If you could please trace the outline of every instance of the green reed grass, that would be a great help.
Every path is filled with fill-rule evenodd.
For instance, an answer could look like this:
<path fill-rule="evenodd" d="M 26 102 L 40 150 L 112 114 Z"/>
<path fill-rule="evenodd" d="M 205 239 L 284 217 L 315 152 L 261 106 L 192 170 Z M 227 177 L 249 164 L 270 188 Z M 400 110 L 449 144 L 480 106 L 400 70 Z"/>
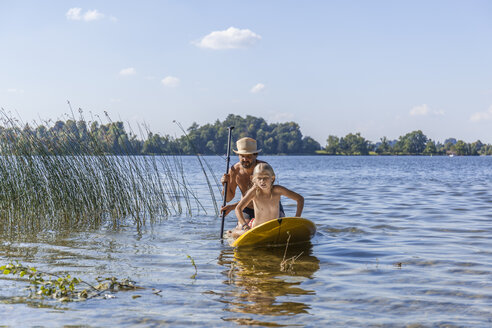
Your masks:
<path fill-rule="evenodd" d="M 203 158 L 198 152 L 195 146 L 183 127 L 178 121 L 173 121 L 180 129 L 183 133 L 194 151 L 203 173 L 206 180 L 210 195 L 211 195 L 213 205 L 215 210 L 216 216 L 219 216 L 219 210 L 213 189 L 213 188 L 204 165 L 205 163 L 211 174 L 214 178 L 219 193 L 221 192 L 219 183 L 212 170 L 209 164 Z"/>
<path fill-rule="evenodd" d="M 137 156 L 126 154 L 116 156 L 104 153 L 104 149 L 97 137 L 88 132 L 89 143 L 80 143 L 78 134 L 66 130 L 62 136 L 67 142 L 57 142 L 55 138 L 41 138 L 29 129 L 25 129 L 23 123 L 2 110 L 0 114 L 0 210 L 0 222 L 12 226 L 31 226 L 34 230 L 40 222 L 58 224 L 96 224 L 110 220 L 116 223 L 123 219 L 132 218 L 138 226 L 149 220 L 185 213 L 189 215 L 203 208 L 187 180 L 183 164 L 179 156 Z"/>

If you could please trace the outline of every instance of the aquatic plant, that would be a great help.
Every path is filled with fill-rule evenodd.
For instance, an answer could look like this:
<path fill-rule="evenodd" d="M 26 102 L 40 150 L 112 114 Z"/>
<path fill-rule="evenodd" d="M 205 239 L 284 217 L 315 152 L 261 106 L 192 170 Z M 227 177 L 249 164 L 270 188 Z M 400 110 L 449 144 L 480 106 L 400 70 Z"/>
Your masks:
<path fill-rule="evenodd" d="M 74 124 L 82 127 L 93 126 L 94 122 L 85 120 L 80 109 L 80 117 L 77 121 L 73 116 L 73 124 L 65 124 L 62 131 L 57 131 L 57 136 L 39 134 L 21 121 L 12 117 L 2 109 L 0 113 L 0 191 L 0 221 L 2 226 L 37 229 L 40 224 L 96 224 L 110 220 L 117 225 L 123 219 L 130 218 L 138 225 L 154 219 L 185 213 L 192 215 L 193 211 L 203 209 L 202 205 L 189 184 L 179 156 L 132 156 L 130 151 L 126 152 L 127 143 L 121 142 L 121 156 L 106 154 L 100 137 L 90 129 L 69 129 Z M 43 126 L 49 126 L 50 122 L 46 121 Z M 121 141 L 116 134 L 115 142 Z"/>
<path fill-rule="evenodd" d="M 197 275 L 198 271 L 197 273 L 197 267 L 195 262 L 193 258 L 189 255 L 187 255 L 187 258 L 189 258 L 193 267 L 194 267 L 195 271 L 195 273 L 189 278 L 194 279 L 195 279 Z"/>
<path fill-rule="evenodd" d="M 286 244 L 282 261 L 280 263 L 280 271 L 283 272 L 293 272 L 294 268 L 294 265 L 299 257 L 304 253 L 302 252 L 295 256 L 289 257 L 291 258 L 286 258 L 288 248 L 291 235 L 289 231 L 287 231 L 288 236 Z"/>
<path fill-rule="evenodd" d="M 0 271 L 5 275 L 12 275 L 27 279 L 30 285 L 28 289 L 30 293 L 29 297 L 34 298 L 52 298 L 62 302 L 85 300 L 99 296 L 108 291 L 114 292 L 120 290 L 132 290 L 141 289 L 141 287 L 136 286 L 134 282 L 128 279 L 119 280 L 114 277 L 98 279 L 99 284 L 95 286 L 80 279 L 75 277 L 71 277 L 69 274 L 61 276 L 51 273 L 39 271 L 33 267 L 27 267 L 15 261 L 0 267 Z M 77 288 L 81 284 L 88 286 L 85 289 Z"/>
<path fill-rule="evenodd" d="M 215 184 L 220 194 L 221 191 L 219 181 L 215 177 L 209 164 L 203 159 L 202 160 L 202 155 L 199 154 L 193 141 L 186 132 L 186 131 L 180 123 L 174 120 L 173 122 L 178 126 L 183 133 L 186 140 L 190 146 L 193 150 L 195 155 L 196 156 L 207 183 L 214 207 L 216 216 L 219 216 L 219 211 L 216 200 L 212 185 L 209 178 L 206 170 L 203 164 L 205 163 L 211 174 L 215 179 Z"/>

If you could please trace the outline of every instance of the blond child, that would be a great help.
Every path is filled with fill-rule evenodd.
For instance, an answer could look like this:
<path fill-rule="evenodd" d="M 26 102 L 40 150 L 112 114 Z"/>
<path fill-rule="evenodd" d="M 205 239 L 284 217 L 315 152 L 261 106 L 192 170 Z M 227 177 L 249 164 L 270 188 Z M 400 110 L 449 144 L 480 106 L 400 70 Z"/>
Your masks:
<path fill-rule="evenodd" d="M 242 230 L 235 229 L 232 236 L 236 238 L 247 230 L 268 221 L 275 219 L 279 217 L 279 205 L 281 196 L 285 196 L 296 201 L 297 203 L 296 217 L 300 216 L 302 212 L 304 203 L 304 198 L 300 195 L 280 185 L 273 185 L 275 179 L 275 175 L 272 167 L 266 163 L 258 163 L 254 169 L 252 176 L 253 185 L 241 199 L 237 205 L 235 211 L 239 224 L 242 228 Z M 255 218 L 248 222 L 244 219 L 243 210 L 250 202 L 253 202 L 254 208 Z"/>

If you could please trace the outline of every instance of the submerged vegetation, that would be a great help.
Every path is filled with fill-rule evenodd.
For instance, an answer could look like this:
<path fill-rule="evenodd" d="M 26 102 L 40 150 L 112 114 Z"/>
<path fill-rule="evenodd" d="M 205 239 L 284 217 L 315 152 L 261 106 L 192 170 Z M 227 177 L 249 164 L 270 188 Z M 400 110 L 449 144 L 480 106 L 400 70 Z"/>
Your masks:
<path fill-rule="evenodd" d="M 27 267 L 18 262 L 12 262 L 0 267 L 0 273 L 7 275 L 12 275 L 23 279 L 27 279 L 30 284 L 28 288 L 29 294 L 28 298 L 52 298 L 61 302 L 76 301 L 81 301 L 101 296 L 105 293 L 126 290 L 134 290 L 141 289 L 141 287 L 136 286 L 134 282 L 128 279 L 120 280 L 114 277 L 106 278 L 98 278 L 97 282 L 100 283 L 95 286 L 78 278 L 69 276 L 69 274 L 62 276 L 51 273 L 40 271 L 33 267 Z M 82 289 L 80 285 L 87 287 Z"/>
<path fill-rule="evenodd" d="M 143 224 L 146 220 L 184 213 L 191 214 L 193 210 L 203 208 L 187 180 L 181 160 L 178 156 L 132 156 L 131 151 L 127 152 L 125 138 L 117 137 L 118 123 L 108 123 L 104 129 L 86 129 L 87 126 L 100 126 L 94 122 L 86 122 L 81 114 L 79 121 L 71 120 L 66 124 L 56 123 L 52 126 L 40 125 L 33 129 L 2 111 L 0 139 L 0 215 L 2 227 L 9 226 L 30 227 L 36 229 L 37 223 L 61 223 L 80 224 L 95 223 L 111 220 L 115 222 L 128 218 L 133 219 L 138 224 Z M 108 141 L 120 145 L 118 156 L 107 153 Z"/>

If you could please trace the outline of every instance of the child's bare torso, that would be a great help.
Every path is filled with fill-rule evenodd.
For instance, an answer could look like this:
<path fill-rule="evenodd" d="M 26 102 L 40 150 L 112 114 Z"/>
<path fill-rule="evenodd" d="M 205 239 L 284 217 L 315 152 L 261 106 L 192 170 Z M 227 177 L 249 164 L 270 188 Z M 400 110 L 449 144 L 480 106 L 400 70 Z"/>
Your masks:
<path fill-rule="evenodd" d="M 242 167 L 240 163 L 236 163 L 234 166 L 235 174 L 236 174 L 235 179 L 235 181 L 240 190 L 242 195 L 244 196 L 251 187 L 252 183 L 251 179 L 252 169 L 249 170 Z M 267 163 L 265 162 L 260 160 L 256 160 L 256 164 L 263 163 Z M 251 203 L 246 206 L 253 209 L 253 204 Z"/>
<path fill-rule="evenodd" d="M 279 217 L 279 210 L 280 194 L 276 191 L 274 186 L 271 193 L 267 193 L 259 192 L 258 193 L 253 201 L 254 207 L 255 216 L 255 220 L 252 227 L 257 226 L 263 223 Z"/>

